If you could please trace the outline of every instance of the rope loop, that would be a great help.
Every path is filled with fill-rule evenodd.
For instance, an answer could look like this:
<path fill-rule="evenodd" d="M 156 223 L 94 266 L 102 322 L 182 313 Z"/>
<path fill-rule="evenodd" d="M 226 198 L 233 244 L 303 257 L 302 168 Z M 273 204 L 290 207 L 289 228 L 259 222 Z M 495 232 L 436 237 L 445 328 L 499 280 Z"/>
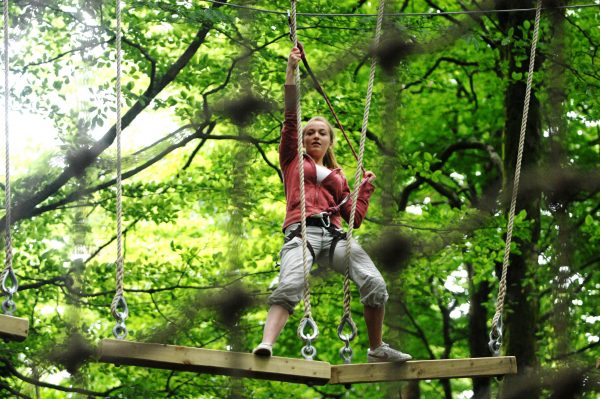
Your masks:
<path fill-rule="evenodd" d="M 307 316 L 309 317 L 305 317 L 301 320 L 297 330 L 298 337 L 305 341 L 312 341 L 316 339 L 319 335 L 319 331 L 316 323 L 311 316 Z M 312 331 L 310 334 L 305 333 L 308 326 Z"/>
<path fill-rule="evenodd" d="M 503 339 L 502 326 L 502 318 L 500 317 L 493 325 L 490 332 L 490 340 L 488 344 L 490 350 L 493 356 L 499 356 L 502 343 Z"/>
<path fill-rule="evenodd" d="M 112 313 L 115 318 L 119 321 L 123 321 L 127 319 L 129 314 L 128 306 L 126 300 L 123 296 L 117 295 L 113 300 L 111 308 Z"/>
<path fill-rule="evenodd" d="M 19 285 L 13 268 L 8 268 L 8 270 L 3 273 L 1 287 L 2 285 L 2 291 L 8 296 L 12 297 L 18 290 Z M 10 277 L 11 285 L 7 285 L 7 281 Z"/>
<path fill-rule="evenodd" d="M 337 332 L 339 339 L 347 343 L 351 342 L 356 337 L 357 333 L 357 327 L 352 318 L 350 314 L 347 314 L 343 316 L 341 321 L 338 327 Z M 350 331 L 349 335 L 344 333 L 345 327 L 349 327 Z"/>

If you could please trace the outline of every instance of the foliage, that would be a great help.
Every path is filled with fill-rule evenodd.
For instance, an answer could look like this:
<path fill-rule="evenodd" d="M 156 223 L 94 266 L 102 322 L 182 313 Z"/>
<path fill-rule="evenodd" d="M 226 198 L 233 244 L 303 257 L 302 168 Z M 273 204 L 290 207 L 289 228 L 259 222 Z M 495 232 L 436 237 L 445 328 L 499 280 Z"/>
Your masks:
<path fill-rule="evenodd" d="M 260 340 L 268 295 L 275 285 L 285 203 L 277 157 L 285 63 L 290 46 L 285 16 L 197 1 L 128 1 L 123 2 L 124 188 L 125 288 L 130 311 L 128 339 L 221 349 L 248 351 Z M 50 0 L 42 2 L 10 2 L 11 102 L 20 112 L 42 116 L 48 124 L 32 152 L 12 154 L 17 173 L 13 175 L 15 268 L 19 277 L 18 314 L 31 320 L 28 340 L 1 347 L 0 397 L 36 397 L 36 387 L 27 377 L 52 384 L 39 388 L 43 397 L 178 397 L 183 398 L 384 397 L 467 398 L 474 393 L 471 379 L 420 382 L 418 396 L 410 396 L 408 383 L 316 387 L 109 365 L 89 361 L 74 370 L 60 354 L 81 336 L 92 345 L 109 336 L 114 324 L 109 307 L 114 292 L 115 226 L 115 5 L 102 1 Z M 507 121 L 522 118 L 508 113 L 504 95 L 510 85 L 525 79 L 504 56 L 508 51 L 519 68 L 527 65 L 532 26 L 530 21 L 503 31 L 498 14 L 389 17 L 384 28 L 392 42 L 399 37 L 407 50 L 386 74 L 378 70 L 365 155 L 367 167 L 379 176 L 367 221 L 355 235 L 380 263 L 391 295 L 386 321 L 386 340 L 422 360 L 473 356 L 470 313 L 476 304 L 484 309 L 488 328 L 494 311 L 499 268 L 502 263 L 510 173 L 503 165 Z M 529 273 L 519 284 L 533 288 L 530 300 L 537 305 L 535 357 L 544 372 L 558 372 L 566 366 L 593 366 L 598 345 L 598 243 L 600 239 L 598 93 L 598 9 L 564 10 L 564 64 L 552 48 L 553 24 L 543 19 L 534 97 L 540 100 L 542 136 L 535 149 L 541 156 L 538 169 L 524 170 L 523 189 L 541 191 L 539 237 L 532 216 L 522 209 L 515 222 L 513 254 L 527 256 Z M 311 63 L 357 148 L 362 119 L 374 18 L 299 16 L 299 34 Z M 312 276 L 314 317 L 320 325 L 319 359 L 340 364 L 335 329 L 342 312 L 341 277 L 317 267 Z M 375 13 L 375 1 L 318 1 L 299 3 L 299 11 L 334 13 Z M 553 112 L 551 70 L 556 64 L 562 68 L 566 100 L 561 105 L 565 128 L 560 135 L 550 133 Z M 427 12 L 457 9 L 457 1 L 418 1 L 389 4 L 388 12 Z M 300 345 L 294 330 L 302 314 L 295 312 L 275 347 L 276 355 L 298 357 Z M 303 74 L 302 116 L 328 113 L 324 102 Z M 366 360 L 367 341 L 356 291 L 351 305 L 361 333 L 353 345 L 358 363 Z M 404 263 L 378 260 L 385 237 L 401 237 Z M 336 141 L 337 154 L 347 176 L 354 176 L 355 161 L 341 136 Z M 233 321 L 224 310 L 241 286 L 250 295 Z M 579 398 L 592 398 L 598 391 L 598 371 L 586 374 Z M 253 7 L 284 11 L 290 4 L 280 0 L 247 2 Z M 256 112 L 247 124 L 237 125 L 231 119 Z M 549 397 L 557 391 L 546 380 L 542 396 Z M 558 329 L 557 314 L 565 318 L 569 333 Z M 562 147 L 562 159 L 550 156 L 554 144 Z M 477 303 L 474 294 L 487 287 L 490 293 Z M 258 109 L 239 108 L 254 102 L 247 99 L 260 99 Z M 557 312 L 557 297 L 567 305 L 565 313 Z M 458 2 L 474 9 L 478 2 Z M 533 255 L 521 242 L 532 243 Z"/>

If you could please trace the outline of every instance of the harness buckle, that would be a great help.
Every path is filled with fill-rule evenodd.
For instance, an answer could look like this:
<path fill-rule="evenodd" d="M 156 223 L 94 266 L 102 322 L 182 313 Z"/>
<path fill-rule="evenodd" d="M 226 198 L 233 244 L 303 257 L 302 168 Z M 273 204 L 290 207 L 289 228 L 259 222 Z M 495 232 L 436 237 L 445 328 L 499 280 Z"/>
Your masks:
<path fill-rule="evenodd" d="M 325 228 L 329 228 L 331 225 L 330 214 L 325 212 L 321 212 L 320 214 L 314 215 L 314 217 L 321 219 L 321 222 Z"/>

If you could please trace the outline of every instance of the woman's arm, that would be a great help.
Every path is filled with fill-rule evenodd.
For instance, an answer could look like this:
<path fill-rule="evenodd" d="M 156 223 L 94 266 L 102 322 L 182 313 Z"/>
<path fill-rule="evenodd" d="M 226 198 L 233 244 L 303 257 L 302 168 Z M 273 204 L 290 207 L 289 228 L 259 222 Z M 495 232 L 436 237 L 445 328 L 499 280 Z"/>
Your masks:
<path fill-rule="evenodd" d="M 297 153 L 297 139 L 298 129 L 297 124 L 296 101 L 295 70 L 301 58 L 301 54 L 299 49 L 294 47 L 291 51 L 288 60 L 286 71 L 286 75 L 284 101 L 284 122 L 281 135 L 281 140 L 279 149 L 280 161 L 280 165 L 283 167 L 288 163 L 294 159 Z"/>
<path fill-rule="evenodd" d="M 357 201 L 356 211 L 354 221 L 354 228 L 359 228 L 367 213 L 371 196 L 374 190 L 372 182 L 376 177 L 374 173 L 370 171 L 365 171 L 364 179 L 360 186 Z M 352 203 L 351 199 L 340 208 L 341 215 L 347 223 L 349 220 Z M 346 180 L 344 178 L 344 197 L 351 194 Z"/>
<path fill-rule="evenodd" d="M 301 60 L 301 54 L 300 50 L 296 47 L 292 48 L 292 49 L 288 58 L 288 62 L 286 72 L 286 76 L 285 85 L 295 85 L 295 78 L 294 74 L 299 61 Z"/>

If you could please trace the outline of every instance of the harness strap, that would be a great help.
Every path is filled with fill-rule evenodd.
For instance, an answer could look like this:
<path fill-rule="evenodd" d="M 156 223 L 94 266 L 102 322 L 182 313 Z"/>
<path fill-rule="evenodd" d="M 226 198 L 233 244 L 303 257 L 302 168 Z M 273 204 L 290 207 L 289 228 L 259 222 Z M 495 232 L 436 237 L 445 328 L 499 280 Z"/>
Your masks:
<path fill-rule="evenodd" d="M 319 224 L 315 218 L 311 218 L 307 219 L 307 226 L 313 226 L 322 227 L 326 229 L 333 237 L 332 241 L 330 245 L 329 254 L 329 262 L 331 266 L 333 263 L 333 259 L 336 247 L 339 241 L 347 239 L 347 235 L 345 231 L 340 231 L 329 223 L 326 224 L 324 220 L 321 220 L 322 224 Z M 299 226 L 291 231 L 285 238 L 286 243 L 297 237 L 301 236 L 301 226 Z M 308 240 L 307 242 L 308 248 L 313 258 L 313 263 L 317 262 L 316 261 L 316 255 L 314 249 Z M 309 222 L 312 220 L 316 222 Z"/>

